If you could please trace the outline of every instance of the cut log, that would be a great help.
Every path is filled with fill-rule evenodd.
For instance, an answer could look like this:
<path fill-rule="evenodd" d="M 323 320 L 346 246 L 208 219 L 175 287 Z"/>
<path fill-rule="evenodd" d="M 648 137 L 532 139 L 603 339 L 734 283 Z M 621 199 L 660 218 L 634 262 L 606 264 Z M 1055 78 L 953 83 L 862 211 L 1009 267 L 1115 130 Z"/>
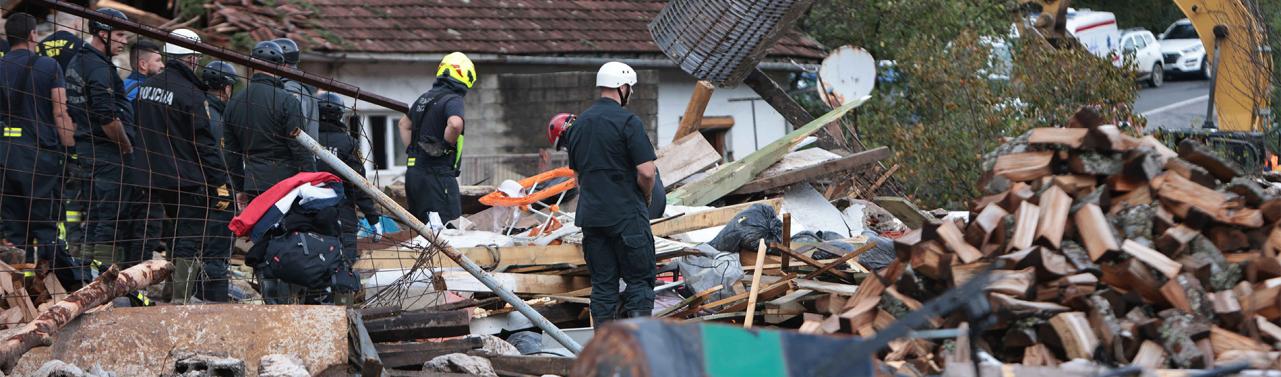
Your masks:
<path fill-rule="evenodd" d="M 1088 130 L 1087 135 L 1084 141 L 1084 147 L 1104 151 L 1127 151 L 1133 148 L 1133 143 L 1127 140 L 1125 136 L 1116 125 L 1102 125 Z"/>
<path fill-rule="evenodd" d="M 1234 162 L 1229 159 L 1223 158 L 1202 143 L 1192 139 L 1184 139 L 1179 144 L 1178 149 L 1179 157 L 1203 168 L 1220 181 L 1227 182 L 1238 176 L 1244 175 L 1244 171 Z"/>
<path fill-rule="evenodd" d="M 1123 167 L 1123 162 L 1119 157 L 1111 154 L 1095 152 L 1081 152 L 1073 155 L 1068 161 L 1068 167 L 1069 171 L 1075 174 L 1079 174 L 1097 176 L 1111 176 L 1119 174 Z M 1121 191 L 1129 191 L 1127 190 L 1118 190 Z"/>
<path fill-rule="evenodd" d="M 1031 247 L 1035 239 L 1039 219 L 1041 210 L 1039 206 L 1026 201 L 1021 203 L 1019 209 L 1015 213 L 1015 223 L 1013 235 L 1006 246 L 1006 250 L 1021 250 Z"/>
<path fill-rule="evenodd" d="M 700 132 L 694 132 L 682 137 L 678 137 L 673 143 L 658 150 L 655 165 L 661 173 L 663 187 L 670 187 L 688 177 L 705 170 L 720 162 L 722 158 Z"/>
<path fill-rule="evenodd" d="M 1052 186 L 1040 195 L 1040 218 L 1038 222 L 1035 239 L 1042 244 L 1058 249 L 1065 231 L 1073 198 L 1057 186 Z"/>
<path fill-rule="evenodd" d="M 1254 321 L 1261 335 L 1275 343 L 1277 342 L 1281 342 L 1281 326 L 1274 324 L 1261 316 L 1255 316 Z"/>
<path fill-rule="evenodd" d="M 1036 128 L 1031 131 L 1028 141 L 1029 144 L 1053 144 L 1066 146 L 1073 149 L 1080 148 L 1085 140 L 1088 130 L 1076 128 Z"/>
<path fill-rule="evenodd" d="M 1235 228 L 1226 226 L 1212 226 L 1204 233 L 1219 250 L 1226 253 L 1249 249 L 1250 247 L 1250 242 L 1245 232 Z"/>
<path fill-rule="evenodd" d="M 66 300 L 59 301 L 37 317 L 35 320 L 15 329 L 0 342 L 0 370 L 10 375 L 20 357 L 33 347 L 51 342 L 51 336 L 89 309 L 105 304 L 116 298 L 166 280 L 173 271 L 173 265 L 164 260 L 148 260 L 122 271 L 113 266 L 88 285 L 70 294 Z"/>
<path fill-rule="evenodd" d="M 1029 152 L 1008 154 L 998 157 L 993 171 L 996 176 L 1004 176 L 1012 181 L 1021 182 L 1032 181 L 1051 174 L 1051 163 L 1054 157 L 1054 152 Z"/>
<path fill-rule="evenodd" d="M 966 241 L 972 245 L 977 246 L 981 246 L 987 243 L 992 237 L 993 232 L 995 232 L 1002 220 L 1009 213 L 998 205 L 994 204 L 988 204 L 982 210 L 967 227 L 965 237 Z"/>
<path fill-rule="evenodd" d="M 1203 168 L 1180 158 L 1167 159 L 1165 166 L 1166 171 L 1179 175 L 1193 182 L 1209 188 L 1214 188 L 1216 185 L 1216 179 L 1207 171 Z"/>
<path fill-rule="evenodd" d="M 1060 361 L 1056 359 L 1052 351 L 1043 344 L 1035 344 L 1025 348 L 1022 363 L 1024 366 L 1039 367 L 1058 367 Z"/>
<path fill-rule="evenodd" d="M 1050 319 L 1050 324 L 1060 339 L 1062 348 L 1068 357 L 1072 359 L 1084 359 L 1089 360 L 1093 359 L 1094 350 L 1098 347 L 1099 342 L 1093 331 L 1085 314 L 1081 312 L 1058 313 Z"/>
<path fill-rule="evenodd" d="M 1229 351 L 1244 351 L 1267 352 L 1272 351 L 1272 347 L 1245 336 L 1236 333 L 1232 331 L 1221 328 L 1217 326 L 1213 326 L 1210 330 L 1210 340 L 1214 354 L 1217 356 Z"/>
<path fill-rule="evenodd" d="M 1140 145 L 1151 148 L 1160 158 L 1163 164 L 1164 163 L 1171 159 L 1179 157 L 1177 153 L 1169 148 L 1166 144 L 1150 134 L 1140 138 Z"/>
<path fill-rule="evenodd" d="M 1200 368 L 1207 367 L 1207 358 L 1212 358 L 1213 354 L 1205 354 L 1195 341 L 1205 338 L 1209 333 L 1209 327 L 1203 324 L 1196 323 L 1191 315 L 1181 313 L 1177 310 L 1171 309 L 1160 313 L 1163 320 L 1160 327 L 1159 333 L 1163 348 L 1170 354 L 1170 360 L 1174 366 L 1182 368 Z"/>
<path fill-rule="evenodd" d="M 1130 156 L 1124 161 L 1123 172 L 1127 177 L 1144 181 L 1149 181 L 1162 173 L 1164 169 L 1165 162 L 1156 153 L 1149 150 L 1142 149 L 1140 150 L 1132 151 Z"/>
<path fill-rule="evenodd" d="M 1161 369 L 1165 367 L 1168 355 L 1161 345 L 1150 340 L 1145 340 L 1140 347 L 1138 352 L 1133 359 L 1131 365 L 1139 366 L 1145 369 L 1154 370 Z"/>
<path fill-rule="evenodd" d="M 1263 225 L 1263 219 L 1261 214 L 1257 209 L 1240 208 L 1239 203 L 1231 202 L 1228 195 L 1194 183 L 1177 174 L 1172 174 L 1167 172 L 1154 180 L 1153 185 L 1161 199 L 1162 203 L 1169 207 L 1174 215 L 1187 219 L 1191 216 L 1195 216 L 1194 209 L 1220 222 L 1250 228 L 1256 228 Z"/>
<path fill-rule="evenodd" d="M 1105 253 L 1121 250 L 1115 232 L 1099 206 L 1091 203 L 1081 207 L 1074 216 L 1074 221 L 1077 231 L 1084 242 L 1091 261 L 1098 261 Z"/>
<path fill-rule="evenodd" d="M 1035 268 L 1029 267 L 1024 269 L 1015 271 L 1009 270 L 999 270 L 993 271 L 991 281 L 985 290 L 989 292 L 1000 293 L 1012 296 L 1018 298 L 1026 298 L 1034 283 L 1035 279 Z M 959 286 L 970 277 L 966 276 L 964 281 L 954 281 L 955 286 Z"/>
<path fill-rule="evenodd" d="M 835 160 L 829 161 L 805 168 L 791 171 L 775 176 L 756 179 L 735 190 L 732 194 L 749 194 L 770 191 L 794 184 L 808 181 L 822 177 L 845 172 L 878 162 L 893 155 L 892 151 L 887 147 L 881 147 L 874 149 L 868 150 Z"/>
<path fill-rule="evenodd" d="M 1240 302 L 1233 290 L 1225 290 L 1218 292 L 1213 292 L 1208 294 L 1212 304 L 1215 318 L 1228 327 L 1235 328 L 1245 320 L 1244 315 L 1241 309 Z"/>
<path fill-rule="evenodd" d="M 1112 214 L 1118 213 L 1125 208 L 1152 204 L 1153 200 L 1149 186 L 1142 186 L 1135 189 L 1115 197 L 1111 201 L 1111 206 L 1108 212 Z"/>
<path fill-rule="evenodd" d="M 994 306 L 994 310 L 1001 312 L 1007 312 L 1019 318 L 1031 316 L 1042 317 L 1064 312 L 1071 311 L 1069 307 L 1055 303 L 1047 302 L 1021 300 L 1001 293 L 991 293 L 990 296 Z"/>
<path fill-rule="evenodd" d="M 1080 109 L 1071 117 L 1069 118 L 1067 127 L 1072 128 L 1096 128 L 1102 125 L 1106 122 L 1102 116 L 1095 110 L 1087 106 Z"/>
<path fill-rule="evenodd" d="M 1073 197 L 1077 197 L 1089 194 L 1097 187 L 1098 181 L 1095 177 L 1087 175 L 1055 175 L 1052 180 L 1052 184 L 1056 185 Z"/>
<path fill-rule="evenodd" d="M 940 241 L 926 241 L 920 243 L 912 249 L 909 261 L 913 270 L 925 276 L 935 279 L 945 279 L 950 276 L 951 266 L 955 263 L 956 255 L 947 252 Z"/>
<path fill-rule="evenodd" d="M 1130 240 L 1126 240 L 1121 247 L 1124 252 L 1129 255 L 1153 268 L 1163 274 L 1166 278 L 1171 279 L 1177 276 L 1182 267 L 1180 263 L 1174 261 L 1157 251 Z"/>
<path fill-rule="evenodd" d="M 964 263 L 969 263 L 977 260 L 983 256 L 979 250 L 965 241 L 964 236 L 954 222 L 950 221 L 943 221 L 935 230 L 939 239 L 943 244 L 947 250 L 955 254 Z"/>
<path fill-rule="evenodd" d="M 1155 245 L 1159 251 L 1167 255 L 1179 255 L 1186 252 L 1189 245 L 1200 233 L 1195 229 L 1182 225 L 1169 228 L 1156 240 Z"/>

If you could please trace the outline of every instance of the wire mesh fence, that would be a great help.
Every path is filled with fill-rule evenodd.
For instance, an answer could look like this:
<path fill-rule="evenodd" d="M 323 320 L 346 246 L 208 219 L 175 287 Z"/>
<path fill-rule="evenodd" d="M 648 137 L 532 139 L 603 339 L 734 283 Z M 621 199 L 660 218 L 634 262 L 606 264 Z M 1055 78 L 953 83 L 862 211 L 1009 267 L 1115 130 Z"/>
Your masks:
<path fill-rule="evenodd" d="M 375 232 L 397 226 L 356 185 L 298 173 L 333 171 L 292 140 L 291 131 L 301 128 L 360 172 L 369 164 L 360 145 L 370 145 L 369 136 L 347 122 L 356 103 L 341 97 L 342 112 L 318 110 L 324 91 L 234 64 L 234 72 L 208 68 L 213 59 L 159 42 L 143 42 L 126 32 L 59 18 L 52 29 L 42 25 L 34 35 L 10 35 L 0 66 L 0 137 L 0 224 L 4 241 L 0 256 L 24 289 L 5 289 L 3 322 L 20 323 L 24 296 L 35 306 L 84 285 L 113 263 L 122 269 L 145 260 L 163 258 L 173 262 L 177 270 L 169 282 L 131 296 L 132 305 L 211 302 L 343 304 L 373 306 L 426 307 L 447 301 L 432 285 L 431 269 L 441 266 L 443 257 L 424 242 L 413 242 L 407 232 L 381 240 Z M 340 273 L 306 286 L 295 283 L 304 280 L 281 271 L 273 247 L 287 249 L 293 245 L 330 247 L 342 261 L 320 267 L 354 271 L 356 278 Z M 511 162 L 495 156 L 488 160 L 468 159 L 467 164 L 499 164 Z M 467 171 L 493 178 L 493 165 Z M 7 29 L 17 30 L 13 15 L 5 14 Z M 377 181 L 377 170 L 367 175 Z"/>

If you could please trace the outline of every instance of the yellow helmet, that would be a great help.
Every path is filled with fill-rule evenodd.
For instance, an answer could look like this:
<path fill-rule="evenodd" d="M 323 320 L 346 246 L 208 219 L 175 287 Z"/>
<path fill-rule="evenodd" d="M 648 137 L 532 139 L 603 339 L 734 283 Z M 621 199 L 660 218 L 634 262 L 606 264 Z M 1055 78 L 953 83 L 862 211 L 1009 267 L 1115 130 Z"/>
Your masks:
<path fill-rule="evenodd" d="M 466 85 L 469 89 L 473 87 L 476 79 L 476 73 L 475 68 L 471 60 L 464 54 L 460 52 L 454 52 L 447 55 L 442 59 L 437 72 L 437 77 L 448 76 Z"/>

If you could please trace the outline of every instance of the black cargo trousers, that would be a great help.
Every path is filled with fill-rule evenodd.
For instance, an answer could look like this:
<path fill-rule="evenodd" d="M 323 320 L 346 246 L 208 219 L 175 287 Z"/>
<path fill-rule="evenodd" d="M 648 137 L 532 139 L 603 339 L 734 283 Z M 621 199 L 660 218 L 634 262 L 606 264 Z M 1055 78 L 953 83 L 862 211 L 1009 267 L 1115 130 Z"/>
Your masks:
<path fill-rule="evenodd" d="M 598 325 L 606 321 L 616 319 L 620 301 L 619 282 L 620 277 L 626 285 L 622 295 L 622 314 L 627 317 L 640 317 L 651 315 L 655 298 L 654 287 L 656 274 L 654 241 L 648 219 L 636 217 L 623 220 L 612 226 L 602 227 L 583 227 L 583 249 L 591 279 L 592 287 L 590 309 L 593 319 Z"/>

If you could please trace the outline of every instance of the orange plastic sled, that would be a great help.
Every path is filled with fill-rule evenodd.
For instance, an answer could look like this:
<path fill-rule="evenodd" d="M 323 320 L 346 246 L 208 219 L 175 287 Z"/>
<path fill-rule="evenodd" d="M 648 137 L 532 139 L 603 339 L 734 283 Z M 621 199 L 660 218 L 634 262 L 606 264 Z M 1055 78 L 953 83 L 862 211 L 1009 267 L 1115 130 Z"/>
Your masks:
<path fill-rule="evenodd" d="M 479 199 L 481 203 L 489 206 L 510 207 L 525 207 L 529 205 L 560 194 L 577 186 L 574 171 L 567 167 L 562 167 L 517 181 L 524 189 L 528 189 L 540 183 L 549 181 L 558 178 L 569 178 L 564 182 L 550 186 L 527 196 L 515 198 L 510 197 L 501 191 L 495 191 L 484 196 Z"/>

